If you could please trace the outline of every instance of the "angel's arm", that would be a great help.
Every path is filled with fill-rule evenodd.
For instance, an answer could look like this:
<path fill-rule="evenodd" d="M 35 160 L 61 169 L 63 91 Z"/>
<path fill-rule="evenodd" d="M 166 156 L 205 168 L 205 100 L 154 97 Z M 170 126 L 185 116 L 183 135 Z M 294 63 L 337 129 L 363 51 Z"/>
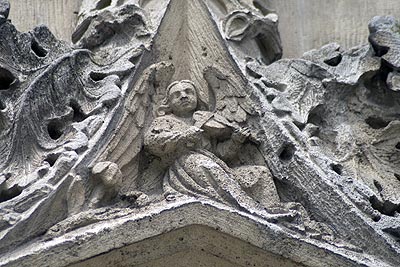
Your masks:
<path fill-rule="evenodd" d="M 155 120 L 150 127 L 148 131 L 145 135 L 144 143 L 147 149 L 153 154 L 157 156 L 166 156 L 170 154 L 174 154 L 178 153 L 183 149 L 191 149 L 200 141 L 200 137 L 202 130 L 194 126 L 184 125 L 175 125 L 167 120 Z"/>
<path fill-rule="evenodd" d="M 228 161 L 235 158 L 240 150 L 242 146 L 243 143 L 249 138 L 250 134 L 250 130 L 247 128 L 241 128 L 234 132 L 233 133 L 230 139 L 220 143 L 218 143 L 217 148 L 217 153 L 220 158 L 225 161 Z"/>

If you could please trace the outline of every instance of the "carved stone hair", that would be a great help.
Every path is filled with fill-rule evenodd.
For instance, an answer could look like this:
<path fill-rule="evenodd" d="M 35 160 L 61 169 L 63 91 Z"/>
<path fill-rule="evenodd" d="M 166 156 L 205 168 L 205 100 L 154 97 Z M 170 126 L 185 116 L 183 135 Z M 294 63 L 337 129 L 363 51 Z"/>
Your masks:
<path fill-rule="evenodd" d="M 169 93 L 172 88 L 176 85 L 180 83 L 184 83 L 189 84 L 194 88 L 196 94 L 197 100 L 197 105 L 196 110 L 207 110 L 207 105 L 199 96 L 198 88 L 195 85 L 192 81 L 188 80 L 181 80 L 179 81 L 175 81 L 173 82 L 166 88 L 165 97 L 162 99 L 161 104 L 157 109 L 156 114 L 156 116 L 162 116 L 168 114 L 170 114 L 172 111 L 169 105 Z"/>

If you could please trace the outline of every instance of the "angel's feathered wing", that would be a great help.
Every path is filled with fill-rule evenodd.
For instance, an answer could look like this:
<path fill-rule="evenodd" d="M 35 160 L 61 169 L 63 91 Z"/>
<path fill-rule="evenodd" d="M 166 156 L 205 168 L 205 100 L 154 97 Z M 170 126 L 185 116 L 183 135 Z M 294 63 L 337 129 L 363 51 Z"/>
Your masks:
<path fill-rule="evenodd" d="M 211 109 L 231 122 L 238 123 L 244 123 L 247 119 L 248 115 L 256 115 L 256 108 L 249 96 L 247 85 L 243 84 L 235 84 L 235 79 L 224 73 L 218 68 L 209 66 L 204 71 L 204 77 L 207 82 L 209 87 L 210 103 L 209 105 Z"/>
<path fill-rule="evenodd" d="M 108 161 L 116 163 L 119 167 L 124 177 L 123 186 L 123 190 L 135 190 L 136 179 L 140 176 L 142 169 L 140 157 L 143 150 L 143 143 L 144 133 L 153 120 L 156 103 L 160 103 L 164 95 L 164 91 L 172 76 L 174 70 L 172 65 L 163 62 L 149 66 L 143 71 L 138 80 L 132 87 L 132 89 L 126 97 L 123 110 L 123 114 L 118 123 L 113 134 L 104 149 L 98 161 Z"/>

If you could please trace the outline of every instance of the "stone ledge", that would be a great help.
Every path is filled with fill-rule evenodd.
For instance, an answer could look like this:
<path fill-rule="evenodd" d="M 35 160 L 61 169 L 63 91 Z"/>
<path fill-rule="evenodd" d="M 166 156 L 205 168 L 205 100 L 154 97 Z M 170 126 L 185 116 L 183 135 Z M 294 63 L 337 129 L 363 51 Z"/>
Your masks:
<path fill-rule="evenodd" d="M 173 243 L 165 250 L 161 245 L 158 257 L 152 249 L 146 252 L 149 258 L 139 254 L 129 253 L 129 261 L 135 261 L 139 264 L 153 261 L 188 249 L 201 248 L 211 243 L 201 243 L 205 240 L 213 240 L 209 237 L 214 235 L 217 240 L 226 239 L 235 240 L 236 245 L 251 246 L 258 256 L 254 258 L 254 264 L 262 258 L 267 258 L 281 261 L 294 266 L 299 263 L 309 266 L 390 266 L 372 257 L 305 237 L 246 213 L 234 211 L 228 207 L 216 203 L 189 199 L 180 201 L 166 204 L 162 203 L 143 209 L 122 209 L 118 211 L 121 217 L 92 224 L 76 229 L 54 238 L 49 239 L 45 236 L 12 252 L 3 255 L 0 259 L 0 266 L 65 266 L 87 260 L 97 262 L 93 258 L 101 254 L 115 253 L 145 247 L 147 242 L 158 242 L 183 233 L 188 237 L 199 242 L 185 247 Z M 233 251 L 233 242 L 227 242 L 227 247 L 225 252 Z M 206 237 L 196 239 L 196 233 L 200 233 Z M 233 256 L 226 253 L 222 257 L 228 259 Z M 204 233 L 196 229 L 207 229 Z"/>

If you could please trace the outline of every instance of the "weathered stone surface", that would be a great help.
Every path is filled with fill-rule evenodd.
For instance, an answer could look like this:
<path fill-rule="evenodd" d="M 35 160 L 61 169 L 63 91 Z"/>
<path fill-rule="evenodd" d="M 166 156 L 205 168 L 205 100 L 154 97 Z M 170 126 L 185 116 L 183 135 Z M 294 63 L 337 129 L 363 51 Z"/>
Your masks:
<path fill-rule="evenodd" d="M 368 28 L 364 26 L 375 16 L 388 16 L 386 15 L 398 16 L 398 0 L 392 0 L 307 0 L 303 1 L 293 0 L 248 0 L 248 2 L 255 2 L 260 6 L 264 6 L 265 13 L 272 12 L 278 13 L 280 18 L 280 24 L 279 28 L 282 38 L 282 44 L 285 58 L 298 58 L 305 52 L 315 48 L 320 47 L 333 42 L 340 43 L 343 48 L 348 49 L 363 44 L 367 42 Z"/>
<path fill-rule="evenodd" d="M 11 2 L 12 6 L 9 18 L 19 31 L 25 32 L 31 30 L 38 25 L 47 25 L 56 37 L 69 43 L 71 42 L 71 35 L 76 24 L 78 11 L 82 1 L 80 0 L 52 0 L 48 1 L 38 0 L 13 0 Z"/>
<path fill-rule="evenodd" d="M 98 263 L 122 265 L 130 263 L 136 265 L 147 263 L 188 249 L 197 249 L 213 255 L 217 254 L 220 258 L 241 264 L 246 261 L 261 267 L 276 263 L 289 266 L 389 266 L 382 262 L 359 252 L 336 247 L 317 240 L 310 240 L 304 239 L 294 232 L 289 232 L 243 212 L 236 212 L 222 205 L 218 205 L 187 198 L 183 199 L 174 203 L 161 203 L 154 205 L 152 209 L 136 210 L 125 209 L 101 210 L 86 215 L 92 218 L 97 217 L 100 222 L 93 221 L 89 226 L 81 225 L 80 228 L 66 233 L 62 231 L 71 222 L 65 221 L 55 227 L 57 234 L 51 238 L 45 238 L 38 243 L 34 243 L 20 251 L 16 250 L 5 255 L 4 259 L 9 266 L 30 266 L 27 264 L 51 266 L 65 266 L 83 259 L 92 258 L 87 261 L 76 263 L 76 266 L 91 266 Z M 235 249 L 239 254 L 228 252 Z M 105 252 L 111 253 L 94 257 Z M 242 254 L 244 258 L 234 258 Z M 117 257 L 110 256 L 122 255 Z"/>
<path fill-rule="evenodd" d="M 0 122 L 0 266 L 99 266 L 114 265 L 159 266 L 166 262 L 176 265 L 200 264 L 275 266 L 399 266 L 400 204 L 398 111 L 399 107 L 398 77 L 399 23 L 392 17 L 374 18 L 370 24 L 370 44 L 343 51 L 338 44 L 331 44 L 304 54 L 303 58 L 278 60 L 282 52 L 277 26 L 277 17 L 257 2 L 204 0 L 124 1 L 83 1 L 74 37 L 74 49 L 59 41 L 43 26 L 28 33 L 19 33 L 8 20 L 0 26 L 3 36 L 0 54 L 1 113 Z M 241 246 L 255 254 L 251 258 L 243 251 L 239 259 L 234 257 Z M 156 243 L 161 248 L 151 252 L 147 248 Z"/>
<path fill-rule="evenodd" d="M 350 1 L 344 0 L 310 0 L 305 1 L 289 0 L 264 0 L 258 1 L 245 0 L 250 3 L 254 2 L 256 6 L 262 10 L 263 14 L 278 13 L 280 22 L 279 28 L 282 38 L 283 56 L 290 58 L 300 57 L 303 53 L 314 48 L 322 46 L 330 42 L 338 42 L 346 49 L 365 43 L 368 30 L 365 26 L 374 15 L 397 15 L 398 0 L 354 0 Z M 76 23 L 79 8 L 83 1 L 77 0 L 13 0 L 10 18 L 19 31 L 30 31 L 34 26 L 42 24 L 47 25 L 55 36 L 69 42 Z M 97 5 L 97 1 L 88 2 L 92 9 Z M 106 5 L 109 0 L 101 4 Z"/>

